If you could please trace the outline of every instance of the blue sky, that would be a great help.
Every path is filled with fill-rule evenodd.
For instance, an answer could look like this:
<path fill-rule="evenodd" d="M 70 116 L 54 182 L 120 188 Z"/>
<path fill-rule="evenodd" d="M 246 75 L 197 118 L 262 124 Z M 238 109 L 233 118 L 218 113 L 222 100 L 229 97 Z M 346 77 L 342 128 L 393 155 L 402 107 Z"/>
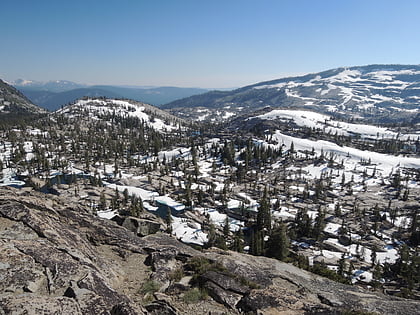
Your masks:
<path fill-rule="evenodd" d="M 385 0 L 296 0 L 292 1 L 270 0 L 214 0 L 210 1 L 194 0 L 121 0 L 117 1 L 77 0 L 68 1 L 32 0 L 2 1 L 0 8 L 1 39 L 0 44 L 0 78 L 11 81 L 20 78 L 43 81 L 63 79 L 89 84 L 164 85 L 212 88 L 235 87 L 286 76 L 320 71 L 342 66 L 363 65 L 375 63 L 420 64 L 420 1 L 414 0 L 389 1 Z"/>

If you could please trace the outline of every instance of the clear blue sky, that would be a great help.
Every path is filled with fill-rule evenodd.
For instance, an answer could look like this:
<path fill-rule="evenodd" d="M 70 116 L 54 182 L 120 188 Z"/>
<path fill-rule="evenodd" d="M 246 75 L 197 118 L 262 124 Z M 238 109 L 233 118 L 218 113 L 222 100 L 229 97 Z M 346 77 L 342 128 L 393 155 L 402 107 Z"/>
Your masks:
<path fill-rule="evenodd" d="M 420 64 L 420 0 L 284 0 L 206 0 L 110 0 L 21 0 L 16 1 L 2 1 L 0 8 L 0 77 L 9 81 L 20 78 L 44 81 L 63 79 L 90 84 L 162 85 L 203 87 L 235 87 L 285 76 L 320 71 L 341 66 L 363 65 L 377 63 Z"/>

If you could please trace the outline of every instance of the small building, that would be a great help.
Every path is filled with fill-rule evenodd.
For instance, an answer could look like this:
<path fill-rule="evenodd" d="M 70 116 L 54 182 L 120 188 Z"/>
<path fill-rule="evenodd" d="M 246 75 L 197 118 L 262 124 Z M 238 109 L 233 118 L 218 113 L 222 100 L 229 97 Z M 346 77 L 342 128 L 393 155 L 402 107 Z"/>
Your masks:
<path fill-rule="evenodd" d="M 159 196 L 154 199 L 157 209 L 155 213 L 160 217 L 165 219 L 167 216 L 168 211 L 170 211 L 171 215 L 174 216 L 179 216 L 183 214 L 186 208 L 183 204 L 178 202 L 167 196 Z"/>

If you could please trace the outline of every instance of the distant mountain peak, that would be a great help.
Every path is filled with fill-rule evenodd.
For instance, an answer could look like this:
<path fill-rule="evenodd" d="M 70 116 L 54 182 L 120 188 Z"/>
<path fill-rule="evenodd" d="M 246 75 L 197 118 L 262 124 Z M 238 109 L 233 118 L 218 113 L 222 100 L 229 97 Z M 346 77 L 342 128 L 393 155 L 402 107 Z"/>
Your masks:
<path fill-rule="evenodd" d="M 18 79 L 14 81 L 13 80 L 12 85 L 17 86 L 24 86 L 29 85 L 34 83 L 34 81 L 21 79 Z"/>
<path fill-rule="evenodd" d="M 16 79 L 12 85 L 18 88 L 23 88 L 33 90 L 47 91 L 56 93 L 68 91 L 72 89 L 81 88 L 86 87 L 86 85 L 77 83 L 71 81 L 65 80 L 54 80 L 45 82 L 37 81 L 22 79 Z"/>

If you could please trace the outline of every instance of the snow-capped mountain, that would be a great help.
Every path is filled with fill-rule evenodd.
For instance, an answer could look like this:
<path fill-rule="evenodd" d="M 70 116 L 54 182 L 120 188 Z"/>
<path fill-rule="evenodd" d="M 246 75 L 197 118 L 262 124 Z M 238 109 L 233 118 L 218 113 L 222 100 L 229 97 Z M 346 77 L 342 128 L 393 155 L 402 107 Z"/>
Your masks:
<path fill-rule="evenodd" d="M 18 79 L 11 83 L 14 86 L 18 88 L 23 88 L 27 90 L 46 91 L 53 92 L 58 93 L 56 92 L 61 92 L 68 91 L 74 89 L 86 87 L 86 85 L 81 84 L 66 80 L 59 80 L 44 82 L 29 80 L 22 79 Z"/>
<path fill-rule="evenodd" d="M 296 107 L 314 110 L 343 118 L 358 118 L 374 122 L 389 122 L 414 121 L 419 114 L 420 94 L 420 65 L 370 65 L 345 68 L 339 68 L 304 76 L 284 78 L 276 80 L 259 83 L 228 92 L 211 92 L 176 101 L 165 105 L 164 108 L 181 111 L 183 116 L 217 120 L 225 119 L 238 114 L 251 112 L 268 106 L 281 108 Z"/>
<path fill-rule="evenodd" d="M 180 125 L 185 124 L 182 120 L 162 110 L 151 105 L 131 100 L 124 100 L 101 98 L 85 98 L 77 100 L 74 104 L 66 106 L 54 113 L 57 114 L 63 114 L 69 117 L 81 117 L 95 120 L 102 119 L 100 120 L 111 121 L 114 117 L 127 118 L 137 118 L 153 129 L 164 132 L 169 132 L 178 129 Z"/>
<path fill-rule="evenodd" d="M 27 113 L 32 113 L 36 114 L 45 112 L 45 110 L 35 105 L 28 100 L 25 96 L 12 86 L 8 84 L 1 80 L 0 81 L 0 113 L 7 114 L 24 113 L 29 114 Z"/>

